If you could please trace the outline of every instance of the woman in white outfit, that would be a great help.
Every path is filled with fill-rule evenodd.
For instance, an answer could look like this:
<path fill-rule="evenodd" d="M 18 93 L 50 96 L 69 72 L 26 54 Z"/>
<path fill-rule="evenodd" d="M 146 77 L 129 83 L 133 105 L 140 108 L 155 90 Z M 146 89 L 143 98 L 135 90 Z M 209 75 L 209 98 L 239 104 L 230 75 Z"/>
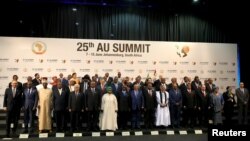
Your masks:
<path fill-rule="evenodd" d="M 169 104 L 169 94 L 166 90 L 166 87 L 163 85 L 160 86 L 160 91 L 157 91 L 156 94 L 157 105 L 156 114 L 156 126 L 162 126 L 166 127 L 170 125 L 171 123 L 170 119 Z"/>

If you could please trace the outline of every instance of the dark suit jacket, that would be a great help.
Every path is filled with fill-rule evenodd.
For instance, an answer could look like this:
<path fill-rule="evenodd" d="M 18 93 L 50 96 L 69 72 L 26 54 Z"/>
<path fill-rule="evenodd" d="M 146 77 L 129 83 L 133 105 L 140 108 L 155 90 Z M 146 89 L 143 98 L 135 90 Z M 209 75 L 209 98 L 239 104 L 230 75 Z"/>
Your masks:
<path fill-rule="evenodd" d="M 186 106 L 188 108 L 195 108 L 193 107 L 197 106 L 196 94 L 195 91 L 191 91 L 190 93 L 187 91 L 185 91 L 183 95 L 183 106 Z"/>
<path fill-rule="evenodd" d="M 239 87 L 238 89 L 237 87 L 236 91 L 237 101 L 238 105 L 241 105 L 245 103 L 243 102 L 247 102 L 248 104 L 249 97 L 249 93 L 248 89 L 244 88 L 244 93 L 242 93 L 242 92 Z"/>
<path fill-rule="evenodd" d="M 101 101 L 101 93 L 99 89 L 95 88 L 95 93 L 92 93 L 91 89 L 89 89 L 91 88 L 87 89 L 85 96 L 86 96 L 86 100 L 85 107 L 88 108 L 88 111 L 98 110 L 100 109 Z"/>
<path fill-rule="evenodd" d="M 129 92 L 126 92 L 124 95 L 122 91 L 119 91 L 117 95 L 118 107 L 118 111 L 129 111 L 130 107 L 130 105 L 131 101 L 129 100 L 131 100 Z"/>
<path fill-rule="evenodd" d="M 23 89 L 23 86 L 21 82 L 17 82 L 17 89 L 21 91 L 22 93 Z M 12 82 L 9 83 L 9 88 L 11 88 L 11 84 Z"/>
<path fill-rule="evenodd" d="M 69 91 L 67 89 L 63 88 L 62 89 L 61 96 L 57 87 L 53 87 L 52 92 L 53 90 L 53 102 L 54 110 L 57 111 L 62 111 L 67 110 L 65 109 L 69 106 L 68 105 Z"/>
<path fill-rule="evenodd" d="M 29 93 L 28 88 L 24 89 L 23 96 L 23 106 L 25 109 L 26 111 L 29 107 L 31 109 L 35 109 L 37 107 L 38 99 L 38 93 L 35 87 L 34 87 L 32 88 L 31 89 L 31 93 Z"/>
<path fill-rule="evenodd" d="M 112 92 L 117 96 L 119 91 L 123 90 L 122 89 L 122 83 L 118 82 L 118 86 L 117 89 L 114 83 L 111 83 Z"/>
<path fill-rule="evenodd" d="M 197 107 L 199 107 L 203 110 L 208 110 L 208 106 L 210 106 L 210 93 L 209 95 L 206 91 L 206 96 L 203 95 L 201 90 L 200 90 L 196 92 L 197 100 Z"/>
<path fill-rule="evenodd" d="M 34 87 L 40 84 L 40 81 L 39 83 L 35 77 L 32 81 L 32 84 Z"/>
<path fill-rule="evenodd" d="M 198 88 L 196 85 L 195 81 L 192 81 L 191 84 L 191 89 L 195 91 L 196 92 L 198 92 L 199 91 L 202 84 L 200 80 L 198 83 Z"/>
<path fill-rule="evenodd" d="M 69 110 L 70 108 L 72 112 L 76 112 L 74 111 L 81 112 L 79 111 L 84 110 L 84 97 L 82 93 L 80 93 L 76 96 L 75 92 L 71 92 L 69 95 L 69 100 L 68 104 Z"/>
<path fill-rule="evenodd" d="M 145 105 L 145 109 L 148 110 L 154 110 L 155 109 L 157 105 L 156 98 L 156 94 L 155 90 L 152 90 L 152 94 L 151 96 L 148 92 L 148 90 L 146 87 L 144 90 L 143 88 L 144 101 Z"/>
<path fill-rule="evenodd" d="M 183 105 L 182 104 L 182 95 L 180 89 L 177 89 L 177 95 L 174 89 L 170 89 L 169 93 L 170 105 L 171 106 L 175 106 L 177 102 L 178 104 L 179 102 L 179 106 Z"/>
<path fill-rule="evenodd" d="M 22 92 L 20 90 L 16 89 L 16 93 L 15 97 L 13 97 L 12 88 L 8 88 L 5 90 L 4 101 L 3 107 L 7 107 L 7 111 L 12 111 L 14 109 L 21 109 L 22 103 Z"/>
<path fill-rule="evenodd" d="M 138 93 L 136 97 L 135 94 L 134 90 L 133 89 L 130 93 L 131 97 L 131 109 L 134 110 L 139 110 L 137 109 L 141 110 L 139 109 L 144 108 L 144 98 L 141 90 L 138 90 Z"/>
<path fill-rule="evenodd" d="M 206 88 L 206 93 L 207 91 L 209 95 L 210 94 L 214 92 L 212 91 L 216 88 L 215 84 L 212 84 L 212 89 L 208 83 L 205 84 Z"/>

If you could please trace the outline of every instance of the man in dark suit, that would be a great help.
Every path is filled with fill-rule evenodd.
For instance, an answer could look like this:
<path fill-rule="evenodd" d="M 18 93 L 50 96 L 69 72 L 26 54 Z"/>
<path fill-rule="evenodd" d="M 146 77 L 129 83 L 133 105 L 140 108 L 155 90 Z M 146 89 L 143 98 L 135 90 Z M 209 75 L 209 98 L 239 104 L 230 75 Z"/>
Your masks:
<path fill-rule="evenodd" d="M 22 92 L 18 89 L 17 88 L 17 81 L 12 81 L 11 86 L 11 88 L 7 88 L 5 91 L 4 100 L 3 106 L 5 111 L 6 110 L 7 111 L 6 124 L 6 136 L 9 137 L 10 133 L 10 127 L 11 123 L 14 123 L 14 127 L 12 129 L 13 134 L 16 134 L 16 130 L 18 125 L 18 118 L 20 115 L 20 108 L 22 105 Z"/>
<path fill-rule="evenodd" d="M 24 118 L 25 128 L 24 133 L 27 133 L 28 131 L 28 123 L 30 123 L 30 130 L 31 134 L 34 130 L 34 121 L 35 113 L 37 105 L 38 99 L 38 95 L 37 91 L 35 87 L 32 87 L 32 81 L 28 81 L 27 83 L 27 87 L 24 89 L 23 96 L 23 102 Z"/>
<path fill-rule="evenodd" d="M 145 100 L 144 99 L 145 103 L 145 109 L 144 107 L 145 115 L 145 127 L 150 129 L 154 127 L 153 126 L 155 121 L 155 109 L 157 105 L 156 98 L 156 94 L 154 89 L 153 88 L 152 83 L 148 83 L 146 88 L 143 89 L 143 93 Z"/>
<path fill-rule="evenodd" d="M 84 97 L 82 93 L 80 93 L 80 88 L 79 84 L 75 84 L 74 87 L 74 91 L 70 93 L 69 98 L 68 106 L 70 114 L 71 126 L 71 130 L 73 133 L 76 129 L 77 130 L 79 131 L 82 125 L 81 125 L 82 123 L 80 122 L 81 116 L 81 112 L 85 111 L 84 110 Z"/>
<path fill-rule="evenodd" d="M 171 123 L 173 127 L 175 127 L 179 128 L 180 126 L 180 113 L 182 105 L 182 96 L 181 92 L 176 83 L 174 83 L 173 86 L 173 88 L 169 90 L 170 102 L 170 107 Z"/>
<path fill-rule="evenodd" d="M 238 121 L 240 125 L 244 124 L 247 125 L 248 121 L 247 115 L 248 109 L 249 93 L 248 89 L 244 88 L 244 84 L 242 81 L 240 84 L 240 88 L 237 88 L 236 91 L 237 100 L 238 108 L 239 108 L 238 111 L 239 115 L 238 113 Z"/>
<path fill-rule="evenodd" d="M 69 90 L 65 88 L 67 87 L 65 85 L 64 88 L 61 81 L 58 81 L 57 86 L 53 87 L 52 92 L 53 90 L 53 100 L 55 116 L 56 124 L 56 130 L 57 132 L 61 132 L 62 130 L 66 130 L 67 125 L 66 122 L 65 117 L 66 113 L 66 109 L 68 105 Z"/>
<path fill-rule="evenodd" d="M 23 83 L 23 92 L 25 88 L 26 89 L 28 86 L 27 86 L 29 81 L 33 82 L 32 81 L 32 77 L 30 76 L 27 77 L 27 82 Z"/>
<path fill-rule="evenodd" d="M 198 115 L 199 126 L 205 126 L 205 128 L 208 124 L 208 120 L 211 116 L 210 115 L 212 114 L 210 114 L 211 109 L 210 104 L 210 93 L 209 95 L 206 91 L 206 86 L 204 84 L 200 87 L 202 88 L 196 92 L 197 104 L 197 117 Z"/>
<path fill-rule="evenodd" d="M 68 86 L 69 85 L 68 81 L 64 76 L 63 78 L 63 73 L 60 73 L 59 76 L 59 78 L 63 86 Z"/>
<path fill-rule="evenodd" d="M 210 94 L 212 94 L 214 91 L 216 87 L 216 86 L 217 85 L 213 84 L 213 80 L 214 79 L 210 78 L 208 79 L 208 83 L 205 84 L 207 93 Z"/>
<path fill-rule="evenodd" d="M 22 83 L 18 81 L 18 76 L 17 75 L 13 75 L 13 80 L 9 83 L 9 87 L 10 89 L 12 85 L 12 81 L 17 81 L 17 88 L 20 92 L 21 91 L 23 90 L 23 86 Z"/>
<path fill-rule="evenodd" d="M 35 77 L 32 81 L 32 83 L 34 87 L 40 84 L 41 84 L 40 76 L 39 73 L 35 73 Z"/>
<path fill-rule="evenodd" d="M 117 96 L 118 106 L 118 127 L 121 129 L 127 129 L 127 123 L 130 113 L 129 115 L 130 107 L 130 95 L 128 89 L 127 91 L 127 87 L 129 86 L 123 85 L 121 91 L 120 89 Z"/>
<path fill-rule="evenodd" d="M 118 80 L 118 77 L 116 76 L 115 75 L 114 80 L 111 84 L 111 86 L 113 94 L 115 94 L 117 97 L 118 94 L 118 90 L 119 92 L 122 88 L 122 82 L 121 84 Z"/>
<path fill-rule="evenodd" d="M 135 128 L 140 129 L 141 116 L 141 112 L 144 108 L 144 99 L 141 89 L 140 91 L 140 86 L 139 84 L 135 84 L 133 88 L 133 89 L 130 94 L 131 96 L 131 102 L 132 118 L 132 128 L 135 129 Z"/>
<path fill-rule="evenodd" d="M 100 90 L 96 88 L 96 83 L 95 81 L 91 81 L 90 86 L 90 88 L 88 88 L 85 95 L 86 97 L 86 101 L 85 106 L 87 113 L 88 117 L 88 121 L 87 125 L 88 129 L 86 130 L 97 130 L 98 128 L 97 124 L 99 116 L 100 107 L 101 103 L 101 94 Z"/>

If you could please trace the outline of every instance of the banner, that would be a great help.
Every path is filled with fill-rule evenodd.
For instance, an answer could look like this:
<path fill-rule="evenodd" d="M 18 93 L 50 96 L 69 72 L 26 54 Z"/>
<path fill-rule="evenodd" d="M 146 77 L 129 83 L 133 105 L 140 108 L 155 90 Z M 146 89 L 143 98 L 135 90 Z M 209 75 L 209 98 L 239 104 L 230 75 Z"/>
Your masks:
<path fill-rule="evenodd" d="M 122 77 L 129 76 L 132 82 L 139 75 L 145 80 L 148 76 L 154 79 L 158 79 L 161 74 L 169 84 L 172 77 L 177 77 L 179 85 L 183 81 L 183 77 L 186 76 L 193 78 L 198 75 L 203 83 L 206 78 L 212 78 L 215 84 L 220 87 L 221 92 L 225 91 L 226 86 L 232 86 L 235 88 L 239 80 L 237 65 L 238 67 L 237 56 L 237 44 L 207 43 L 183 42 L 140 41 L 116 40 L 73 39 L 43 38 L 8 37 L 0 37 L 0 107 L 2 107 L 3 96 L 6 89 L 14 74 L 19 75 L 19 82 L 25 83 L 28 76 L 34 77 L 34 73 L 39 73 L 41 77 L 48 77 L 59 76 L 59 73 L 63 73 L 65 78 L 69 74 L 76 72 L 79 77 L 83 77 L 86 73 L 92 76 L 95 74 L 102 76 L 108 71 L 111 77 L 117 76 L 117 72 L 121 72 Z"/>

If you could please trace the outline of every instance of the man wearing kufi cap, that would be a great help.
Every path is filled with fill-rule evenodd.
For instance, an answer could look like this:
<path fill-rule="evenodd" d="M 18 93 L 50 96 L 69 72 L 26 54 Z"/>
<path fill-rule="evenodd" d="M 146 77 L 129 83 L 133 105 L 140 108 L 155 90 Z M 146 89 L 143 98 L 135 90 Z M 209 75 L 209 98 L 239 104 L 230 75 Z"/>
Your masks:
<path fill-rule="evenodd" d="M 38 111 L 39 132 L 47 131 L 51 132 L 52 129 L 51 124 L 51 111 L 53 107 L 53 103 L 52 105 L 53 99 L 52 91 L 49 87 L 48 89 L 48 82 L 46 77 L 45 76 L 42 80 L 42 85 L 43 87 L 38 90 L 38 107 L 39 113 Z"/>
<path fill-rule="evenodd" d="M 100 126 L 100 130 L 111 130 L 115 131 L 118 128 L 117 123 L 117 115 L 118 107 L 117 100 L 115 96 L 112 92 L 112 88 L 111 87 L 107 87 L 107 89 L 106 89 L 108 93 L 104 94 L 102 98 L 101 107 L 100 121 L 99 126 Z"/>

